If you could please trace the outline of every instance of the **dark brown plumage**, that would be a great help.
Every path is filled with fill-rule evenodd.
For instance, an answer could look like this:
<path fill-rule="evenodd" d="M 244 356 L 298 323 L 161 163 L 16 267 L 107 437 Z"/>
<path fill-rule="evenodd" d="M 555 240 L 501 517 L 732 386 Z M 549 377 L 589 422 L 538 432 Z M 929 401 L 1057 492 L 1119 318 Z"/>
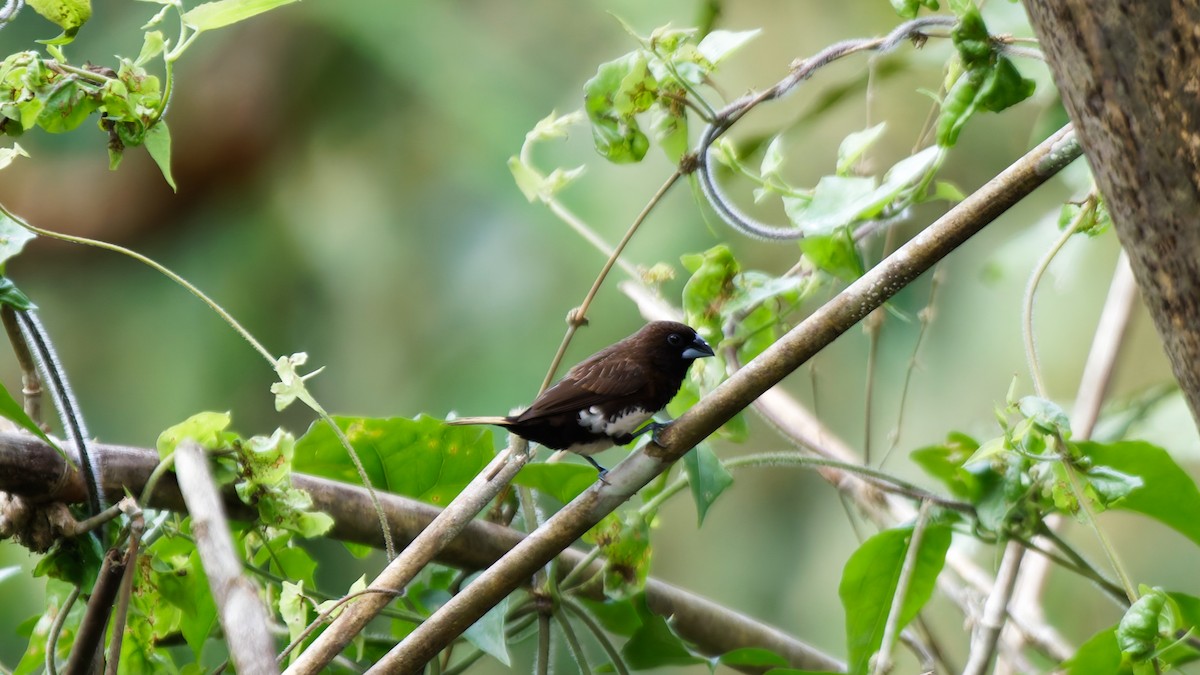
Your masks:
<path fill-rule="evenodd" d="M 572 451 L 583 456 L 603 475 L 607 472 L 590 455 L 616 445 L 626 445 L 645 430 L 638 428 L 668 404 L 678 391 L 690 366 L 695 359 L 714 355 L 712 349 L 690 326 L 676 322 L 661 321 L 648 324 L 636 333 L 587 358 L 574 367 L 559 381 L 544 392 L 522 414 L 504 417 L 466 417 L 447 421 L 455 425 L 489 424 L 504 427 L 517 435 L 551 449 Z M 645 427 L 657 431 L 658 424 Z"/>

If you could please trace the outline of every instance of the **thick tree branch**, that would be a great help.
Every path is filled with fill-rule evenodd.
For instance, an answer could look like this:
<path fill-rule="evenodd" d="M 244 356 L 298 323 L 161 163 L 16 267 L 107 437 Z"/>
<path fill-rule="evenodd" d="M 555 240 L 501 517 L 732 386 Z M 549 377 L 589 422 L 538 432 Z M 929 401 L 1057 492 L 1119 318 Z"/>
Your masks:
<path fill-rule="evenodd" d="M 659 440 L 634 453 L 607 474 L 610 485 L 595 485 L 558 512 L 418 627 L 369 672 L 415 672 L 541 567 L 693 447 L 872 311 L 1081 154 L 1070 127 L 1063 128 L 974 193 L 806 319 L 697 404 L 659 436 Z"/>
<path fill-rule="evenodd" d="M 842 671 L 846 665 L 778 630 L 687 591 L 651 578 L 646 585 L 646 601 L 652 612 L 671 619 L 674 630 L 704 653 L 715 656 L 742 647 L 764 647 L 784 657 L 794 669 Z M 36 496 L 42 502 L 82 502 L 87 495 L 80 473 L 71 469 L 54 449 L 27 434 L 0 433 L 0 491 Z M 293 474 L 293 485 L 311 494 L 315 508 L 329 514 L 335 521 L 329 537 L 382 548 L 383 543 L 369 495 L 363 488 L 301 474 Z M 441 563 L 469 570 L 485 569 L 522 540 L 522 532 L 481 520 L 468 521 L 460 535 L 448 543 L 436 559 Z M 160 460 L 155 450 L 95 443 L 94 450 L 105 465 L 105 488 L 114 493 L 126 487 L 138 494 Z M 397 546 L 405 549 L 437 517 L 441 510 L 420 501 L 381 492 L 381 502 L 392 526 Z M 148 507 L 181 511 L 184 507 L 174 473 L 164 475 Z M 238 500 L 232 490 L 224 491 L 224 506 L 232 519 L 253 520 L 257 515 Z M 571 548 L 560 555 L 562 575 L 567 573 L 584 560 L 584 554 Z M 602 590 L 590 584 L 583 590 L 594 599 L 603 599 Z M 603 560 L 593 562 L 586 575 L 598 573 Z"/>

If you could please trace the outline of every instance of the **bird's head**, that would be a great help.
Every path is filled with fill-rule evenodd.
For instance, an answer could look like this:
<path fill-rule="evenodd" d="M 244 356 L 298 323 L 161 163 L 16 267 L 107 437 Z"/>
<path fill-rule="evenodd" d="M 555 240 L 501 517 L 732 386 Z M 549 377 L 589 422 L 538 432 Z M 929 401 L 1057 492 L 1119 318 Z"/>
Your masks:
<path fill-rule="evenodd" d="M 714 356 L 713 350 L 705 340 L 699 336 L 693 328 L 682 323 L 666 321 L 659 321 L 648 324 L 632 338 L 643 349 L 653 356 L 654 361 L 664 366 L 682 365 L 685 370 L 695 359 Z"/>

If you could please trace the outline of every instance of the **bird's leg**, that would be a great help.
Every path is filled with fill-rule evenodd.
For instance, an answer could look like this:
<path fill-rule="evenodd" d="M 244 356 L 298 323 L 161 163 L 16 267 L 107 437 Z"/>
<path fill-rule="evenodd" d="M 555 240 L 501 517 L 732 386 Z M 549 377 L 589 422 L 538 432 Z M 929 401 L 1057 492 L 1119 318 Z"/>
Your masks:
<path fill-rule="evenodd" d="M 591 456 L 583 455 L 584 459 L 588 461 L 598 472 L 598 478 L 600 482 L 608 486 L 609 484 L 605 477 L 609 471 L 601 465 L 594 459 Z"/>
<path fill-rule="evenodd" d="M 670 423 L 663 423 L 655 421 L 654 420 L 632 433 L 618 437 L 614 437 L 614 443 L 617 445 L 626 445 L 632 442 L 636 438 L 650 431 L 652 441 L 658 444 L 658 436 L 660 432 L 668 427 Z"/>

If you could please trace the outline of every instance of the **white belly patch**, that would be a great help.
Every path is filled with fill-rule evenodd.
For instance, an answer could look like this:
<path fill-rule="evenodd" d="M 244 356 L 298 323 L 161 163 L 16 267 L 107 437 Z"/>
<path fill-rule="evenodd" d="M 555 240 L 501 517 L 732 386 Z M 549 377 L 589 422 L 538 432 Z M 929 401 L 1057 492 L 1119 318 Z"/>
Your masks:
<path fill-rule="evenodd" d="M 623 412 L 619 416 L 608 419 L 597 405 L 579 411 L 578 418 L 580 425 L 595 433 L 600 433 L 614 437 L 630 434 L 650 418 L 653 414 L 638 408 L 632 408 Z"/>

